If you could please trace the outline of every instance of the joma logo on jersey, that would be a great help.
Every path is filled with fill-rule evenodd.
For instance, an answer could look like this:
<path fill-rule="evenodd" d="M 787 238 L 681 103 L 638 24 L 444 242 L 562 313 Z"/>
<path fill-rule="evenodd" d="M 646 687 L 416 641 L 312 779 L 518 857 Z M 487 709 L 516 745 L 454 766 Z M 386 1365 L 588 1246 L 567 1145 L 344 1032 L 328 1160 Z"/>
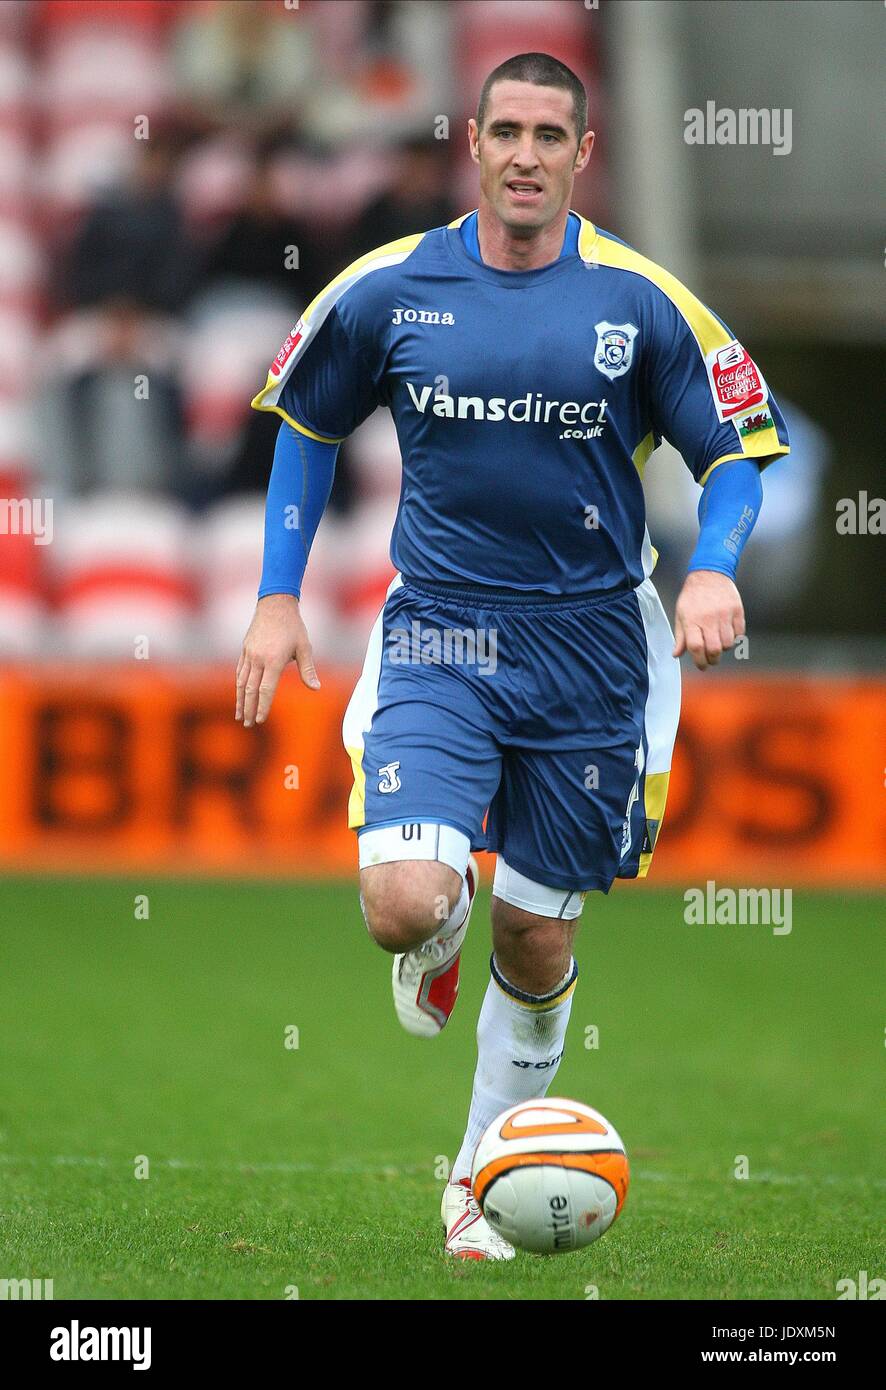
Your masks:
<path fill-rule="evenodd" d="M 402 323 L 414 323 L 434 325 L 444 325 L 449 326 L 454 325 L 455 319 L 453 313 L 396 307 L 393 311 L 392 324 L 396 326 Z"/>
<path fill-rule="evenodd" d="M 383 794 L 396 792 L 402 785 L 397 771 L 400 766 L 400 762 L 396 761 L 383 766 L 378 769 L 379 778 L 378 791 Z"/>

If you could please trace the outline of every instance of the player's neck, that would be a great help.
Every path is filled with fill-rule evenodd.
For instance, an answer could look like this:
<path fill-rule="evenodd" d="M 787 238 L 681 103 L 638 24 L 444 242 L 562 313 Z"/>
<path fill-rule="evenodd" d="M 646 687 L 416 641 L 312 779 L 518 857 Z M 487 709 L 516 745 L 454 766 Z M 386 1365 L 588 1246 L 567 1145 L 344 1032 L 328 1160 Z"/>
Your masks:
<path fill-rule="evenodd" d="M 549 225 L 531 237 L 517 237 L 505 226 L 488 205 L 481 205 L 478 210 L 477 230 L 480 253 L 484 264 L 500 270 L 524 271 L 542 268 L 556 261 L 562 252 L 568 215 L 568 206 Z"/>

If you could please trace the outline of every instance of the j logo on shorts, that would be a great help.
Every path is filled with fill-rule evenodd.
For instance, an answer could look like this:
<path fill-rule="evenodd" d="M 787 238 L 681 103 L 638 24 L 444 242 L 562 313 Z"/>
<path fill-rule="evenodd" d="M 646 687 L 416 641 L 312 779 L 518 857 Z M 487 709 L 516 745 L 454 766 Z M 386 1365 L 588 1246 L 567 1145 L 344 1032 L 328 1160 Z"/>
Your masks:
<path fill-rule="evenodd" d="M 394 793 L 402 786 L 396 770 L 401 766 L 398 760 L 378 768 L 379 777 L 378 788 L 379 793 Z"/>

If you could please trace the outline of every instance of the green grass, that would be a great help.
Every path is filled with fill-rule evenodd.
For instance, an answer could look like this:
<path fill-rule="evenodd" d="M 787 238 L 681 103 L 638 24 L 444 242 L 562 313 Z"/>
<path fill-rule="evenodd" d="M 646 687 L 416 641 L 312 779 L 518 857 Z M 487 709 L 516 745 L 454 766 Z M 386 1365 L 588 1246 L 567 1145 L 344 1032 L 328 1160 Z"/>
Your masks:
<path fill-rule="evenodd" d="M 883 1207 L 884 942 L 877 898 L 794 894 L 792 934 L 776 938 L 767 927 L 685 926 L 680 895 L 634 886 L 588 900 L 577 948 L 580 971 L 567 1051 L 553 1090 L 595 1104 L 617 1124 L 632 1158 L 632 1186 L 624 1212 L 609 1235 L 583 1252 L 546 1259 L 521 1254 L 508 1266 L 450 1264 L 441 1257 L 435 1160 L 458 1148 L 470 1089 L 476 1016 L 487 980 L 488 894 L 478 904 L 464 962 L 462 996 L 449 1029 L 435 1042 L 412 1041 L 395 1023 L 389 995 L 389 960 L 370 944 L 352 886 L 18 879 L 0 887 L 0 1277 L 53 1277 L 56 1298 L 281 1298 L 292 1284 L 303 1298 L 584 1298 L 590 1284 L 605 1298 L 833 1298 L 839 1277 L 886 1275 L 881 1219 Z M 750 1180 L 733 1178 L 736 1155 L 749 1156 Z M 150 920 L 135 919 L 134 899 L 149 894 Z M 133 1176 L 138 1154 L 151 1160 L 148 1180 Z M 284 1048 L 286 1026 L 299 1028 L 299 1050 Z M 582 1045 L 591 1023 L 601 1032 L 597 1051 Z"/>

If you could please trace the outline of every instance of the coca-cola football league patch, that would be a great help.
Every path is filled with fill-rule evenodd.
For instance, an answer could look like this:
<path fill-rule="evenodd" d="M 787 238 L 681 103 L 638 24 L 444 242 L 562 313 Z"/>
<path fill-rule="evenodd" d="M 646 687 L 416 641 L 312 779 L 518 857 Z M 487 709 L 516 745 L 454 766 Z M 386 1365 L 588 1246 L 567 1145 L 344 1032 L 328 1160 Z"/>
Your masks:
<path fill-rule="evenodd" d="M 723 347 L 713 350 L 706 358 L 709 380 L 720 422 L 734 421 L 734 417 L 753 411 L 758 412 L 768 399 L 768 391 L 762 375 L 751 357 L 736 339 Z"/>

